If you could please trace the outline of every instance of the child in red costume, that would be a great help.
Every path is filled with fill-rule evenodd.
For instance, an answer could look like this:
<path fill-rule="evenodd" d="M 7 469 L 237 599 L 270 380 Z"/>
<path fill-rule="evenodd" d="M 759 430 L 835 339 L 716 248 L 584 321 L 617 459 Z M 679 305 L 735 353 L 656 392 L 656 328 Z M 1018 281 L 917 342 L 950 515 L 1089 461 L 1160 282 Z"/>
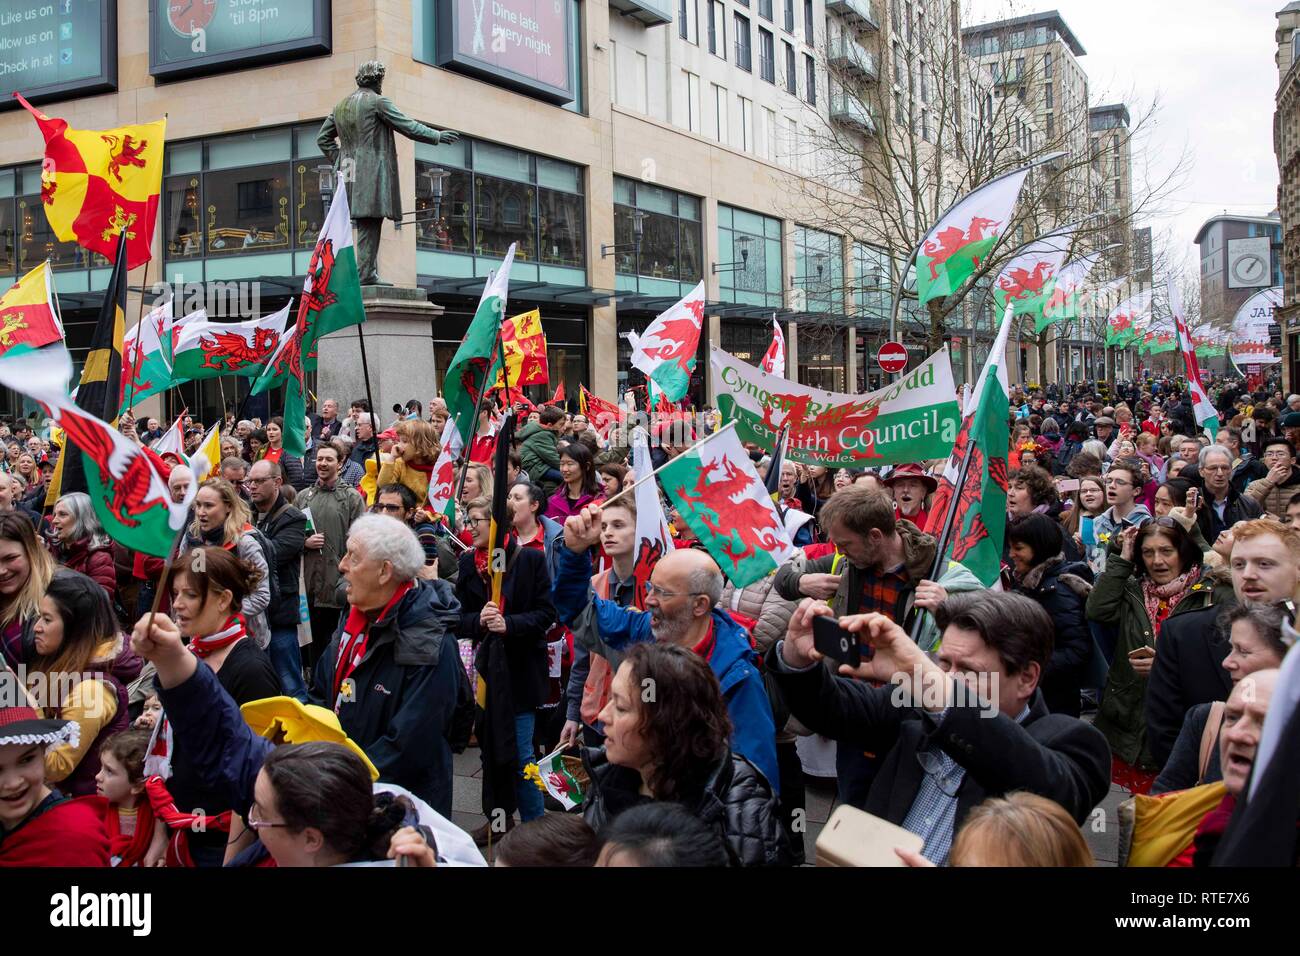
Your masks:
<path fill-rule="evenodd" d="M 109 838 L 112 865 L 120 867 L 147 866 L 162 866 L 167 849 L 168 831 L 166 824 L 156 816 L 146 789 L 144 762 L 151 735 L 149 730 L 129 730 L 106 739 L 100 750 L 101 768 L 96 778 L 97 794 L 104 799 L 103 809 L 105 830 Z"/>

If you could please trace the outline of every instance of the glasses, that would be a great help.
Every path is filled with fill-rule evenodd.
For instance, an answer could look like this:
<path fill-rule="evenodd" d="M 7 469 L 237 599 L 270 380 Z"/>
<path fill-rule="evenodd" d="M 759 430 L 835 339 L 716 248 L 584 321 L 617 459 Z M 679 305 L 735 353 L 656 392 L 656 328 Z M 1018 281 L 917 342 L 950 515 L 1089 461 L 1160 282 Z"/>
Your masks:
<path fill-rule="evenodd" d="M 1105 486 L 1122 487 L 1129 487 L 1134 486 L 1132 482 L 1124 480 L 1114 479 L 1109 478 L 1104 481 Z"/>
<path fill-rule="evenodd" d="M 403 506 L 399 504 L 376 504 L 373 508 L 374 511 L 381 513 L 399 513 L 405 510 Z M 471 523 L 475 519 L 470 519 Z"/>
<path fill-rule="evenodd" d="M 269 476 L 264 476 L 262 477 L 249 477 L 243 481 L 243 485 L 259 485 L 263 483 L 276 480 L 276 478 Z"/>
<path fill-rule="evenodd" d="M 646 581 L 646 593 L 647 597 L 657 597 L 660 599 L 682 596 L 699 596 L 705 592 L 673 592 L 665 590 L 652 582 Z"/>
<path fill-rule="evenodd" d="M 469 517 L 465 519 L 465 524 L 471 527 L 476 527 L 480 524 L 485 523 L 490 523 L 491 519 L 490 517 Z"/>
<path fill-rule="evenodd" d="M 918 762 L 926 775 L 932 778 L 943 794 L 949 797 L 956 797 L 962 783 L 963 773 L 960 765 L 955 765 L 953 769 L 944 774 L 942 755 L 933 751 L 921 750 L 916 753 Z"/>
<path fill-rule="evenodd" d="M 1221 473 L 1230 471 L 1230 466 L 1226 465 L 1205 465 L 1200 467 L 1200 471 L 1204 473 Z"/>
<path fill-rule="evenodd" d="M 266 828 L 288 827 L 289 824 L 282 822 L 270 822 L 264 821 L 254 815 L 259 811 L 255 804 L 250 808 L 247 820 L 247 824 L 251 829 L 258 830 Z"/>

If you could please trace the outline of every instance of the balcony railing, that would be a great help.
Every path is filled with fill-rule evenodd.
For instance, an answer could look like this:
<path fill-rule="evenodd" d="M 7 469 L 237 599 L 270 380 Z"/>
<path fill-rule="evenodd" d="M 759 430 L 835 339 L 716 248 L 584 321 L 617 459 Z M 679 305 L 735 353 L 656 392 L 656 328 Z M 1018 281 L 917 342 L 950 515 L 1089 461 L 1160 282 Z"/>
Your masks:
<path fill-rule="evenodd" d="M 655 2 L 655 0 L 609 0 L 609 7 L 648 26 L 672 23 L 673 19 L 673 10 L 666 2 Z"/>
<path fill-rule="evenodd" d="M 828 62 L 831 66 L 870 80 L 878 80 L 878 74 L 871 51 L 847 34 L 841 34 L 831 40 L 828 51 Z"/>
<path fill-rule="evenodd" d="M 876 130 L 875 118 L 870 108 L 855 97 L 847 93 L 839 92 L 831 95 L 829 103 L 829 113 L 831 121 L 871 134 Z"/>
<path fill-rule="evenodd" d="M 872 0 L 827 0 L 826 9 L 841 16 L 848 22 L 861 29 L 880 30 L 879 21 Z"/>

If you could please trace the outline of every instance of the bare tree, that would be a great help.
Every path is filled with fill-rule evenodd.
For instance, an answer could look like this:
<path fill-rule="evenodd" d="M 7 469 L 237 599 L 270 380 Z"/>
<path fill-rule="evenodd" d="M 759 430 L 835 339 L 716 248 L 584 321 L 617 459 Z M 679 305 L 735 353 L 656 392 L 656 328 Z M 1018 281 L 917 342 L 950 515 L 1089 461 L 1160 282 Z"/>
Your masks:
<path fill-rule="evenodd" d="M 908 276 L 899 329 L 905 341 L 936 351 L 950 326 L 993 330 L 990 286 L 1018 246 L 1068 223 L 1077 223 L 1071 257 L 1126 241 L 1133 224 L 1154 215 L 1185 174 L 1186 156 L 1138 188 L 1136 177 L 1129 207 L 1120 210 L 1096 188 L 1087 102 L 1058 102 L 1051 129 L 1037 129 L 1034 98 L 1044 95 L 1047 65 L 1035 49 L 1012 45 L 1010 29 L 995 55 L 973 58 L 962 49 L 960 5 L 954 0 L 933 0 L 922 5 L 877 2 L 876 13 L 881 22 L 875 58 L 851 29 L 835 19 L 822 44 L 830 89 L 828 115 L 806 147 L 816 159 L 791 202 L 792 219 L 849 236 L 855 244 L 879 252 L 889 266 L 887 303 L 904 264 L 930 228 L 960 197 L 1012 170 L 1037 162 L 999 245 L 951 295 L 917 307 L 913 273 Z M 1126 135 L 1134 154 L 1158 124 L 1158 101 L 1133 113 Z M 840 278 L 845 306 L 852 308 L 856 294 L 880 293 L 879 282 L 859 278 L 849 283 Z M 1111 255 L 1103 272 L 1113 275 L 1127 268 L 1127 255 Z M 1040 379 L 1046 376 L 1045 351 L 1051 329 L 1038 335 Z M 917 11 L 909 22 L 895 20 L 897 8 Z M 1133 164 L 1149 173 L 1149 162 Z"/>

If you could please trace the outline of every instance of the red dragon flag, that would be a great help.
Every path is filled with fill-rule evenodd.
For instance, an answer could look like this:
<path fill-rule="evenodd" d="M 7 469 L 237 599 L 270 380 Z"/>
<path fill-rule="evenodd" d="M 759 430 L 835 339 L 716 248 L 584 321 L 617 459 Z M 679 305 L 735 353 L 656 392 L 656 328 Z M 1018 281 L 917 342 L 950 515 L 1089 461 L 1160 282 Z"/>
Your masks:
<path fill-rule="evenodd" d="M 428 499 L 428 509 L 435 517 L 434 521 L 445 520 L 447 528 L 455 528 L 455 504 L 456 466 L 463 448 L 459 432 L 452 421 L 448 420 L 441 437 L 441 451 L 435 463 L 429 484 Z"/>
<path fill-rule="evenodd" d="M 627 337 L 632 347 L 631 364 L 645 374 L 669 403 L 677 403 L 686 396 L 697 361 L 696 357 L 703 323 L 705 300 L 705 286 L 702 280 L 691 292 L 657 317 L 642 334 L 628 333 Z"/>
<path fill-rule="evenodd" d="M 997 245 L 1011 219 L 1029 168 L 1025 167 L 1003 175 L 986 183 L 968 194 L 952 207 L 926 235 L 918 247 L 915 262 L 916 284 L 919 304 L 951 295 L 976 271 Z"/>
<path fill-rule="evenodd" d="M 98 519 L 112 539 L 129 549 L 162 558 L 168 557 L 175 535 L 185 524 L 194 489 L 180 504 L 172 501 L 166 480 L 171 468 L 155 452 L 132 443 L 107 422 L 77 407 L 67 393 L 72 373 L 72 360 L 64 347 L 0 356 L 0 384 L 27 395 L 42 405 L 55 424 L 84 453 L 87 490 Z"/>
<path fill-rule="evenodd" d="M 287 303 L 280 311 L 266 317 L 235 323 L 210 321 L 204 315 L 185 322 L 175 339 L 172 375 L 175 383 L 208 379 L 234 374 L 255 378 L 261 374 L 269 358 L 280 346 L 285 328 L 289 321 L 290 307 Z"/>
<path fill-rule="evenodd" d="M 596 396 L 580 385 L 579 403 L 581 413 L 586 416 L 593 428 L 602 439 L 607 436 L 609 430 L 624 420 L 624 413 L 618 406 L 613 403 Z"/>
<path fill-rule="evenodd" d="M 1152 304 L 1152 290 L 1146 289 L 1126 298 L 1111 309 L 1108 315 L 1105 346 L 1125 347 L 1137 337 L 1139 324 L 1149 315 Z"/>
<path fill-rule="evenodd" d="M 64 338 L 55 303 L 51 272 L 48 261 L 39 265 L 21 278 L 0 297 L 0 354 L 38 348 L 60 341 Z"/>
<path fill-rule="evenodd" d="M 1183 355 L 1189 390 L 1193 398 L 1194 414 L 1197 424 L 1206 431 L 1211 441 L 1215 441 L 1219 428 L 1219 421 L 1217 412 L 1205 391 L 1201 373 L 1182 305 L 1181 293 L 1173 277 L 1169 277 L 1166 282 L 1170 309 L 1175 326 L 1179 347 Z"/>
<path fill-rule="evenodd" d="M 671 460 L 658 471 L 658 480 L 684 520 L 737 588 L 745 587 L 769 575 L 795 552 L 793 543 L 732 423 Z"/>
<path fill-rule="evenodd" d="M 1087 278 L 1102 255 L 1101 250 L 1074 259 L 1064 265 L 1057 275 L 1053 292 L 1045 304 L 1043 312 L 1036 322 L 1036 332 L 1040 332 L 1048 325 L 1059 320 L 1075 320 L 1079 314 L 1079 301 L 1082 295 Z"/>
<path fill-rule="evenodd" d="M 121 400 L 119 416 L 134 405 L 135 401 L 163 392 L 172 386 L 172 349 L 174 329 L 173 300 L 169 300 L 142 317 L 138 324 L 125 333 L 123 345 Z"/>
<path fill-rule="evenodd" d="M 1009 389 L 1005 358 L 1008 335 L 1013 322 L 1014 308 L 1007 306 L 1000 329 L 966 407 L 962 424 L 931 508 L 927 532 L 939 538 L 939 558 L 935 578 L 947 571 L 949 562 L 960 562 L 987 587 L 992 587 L 999 577 L 1005 528 L 1008 479 L 1007 457 L 1010 438 L 1008 421 Z"/>
<path fill-rule="evenodd" d="M 773 320 L 773 340 L 761 361 L 760 368 L 766 373 L 784 378 L 786 371 L 786 352 L 784 335 L 779 322 L 774 315 Z"/>
<path fill-rule="evenodd" d="M 636 505 L 634 576 L 635 583 L 634 602 L 638 609 L 645 610 L 646 585 L 657 561 L 673 548 L 671 535 L 663 510 L 662 503 L 655 480 L 639 483 L 633 492 Z M 652 474 L 654 470 L 649 449 L 648 436 L 644 428 L 638 426 L 632 430 L 631 440 L 633 472 L 638 478 Z"/>
<path fill-rule="evenodd" d="M 306 453 L 306 384 L 301 337 L 304 331 L 302 324 L 291 324 L 282 333 L 276 350 L 267 358 L 260 373 L 250 384 L 250 395 L 257 395 L 282 384 L 286 387 L 283 416 L 285 425 L 282 434 L 284 452 L 292 457 L 303 458 Z M 292 305 L 292 298 L 284 310 L 287 315 Z"/>
<path fill-rule="evenodd" d="M 41 197 L 51 229 L 60 241 L 74 241 L 116 263 L 119 231 L 126 231 L 127 268 L 134 269 L 149 262 L 161 191 L 166 120 L 105 130 L 79 130 L 71 128 L 65 120 L 49 117 L 15 93 L 15 97 L 33 116 L 45 140 Z"/>
<path fill-rule="evenodd" d="M 1034 315 L 1040 322 L 1045 308 L 1055 289 L 1057 276 L 1068 254 L 1075 226 L 1070 225 L 1049 233 L 1020 247 L 1001 270 L 993 285 L 992 296 L 999 310 L 1004 310 L 1009 305 L 1013 305 L 1015 314 Z"/>

